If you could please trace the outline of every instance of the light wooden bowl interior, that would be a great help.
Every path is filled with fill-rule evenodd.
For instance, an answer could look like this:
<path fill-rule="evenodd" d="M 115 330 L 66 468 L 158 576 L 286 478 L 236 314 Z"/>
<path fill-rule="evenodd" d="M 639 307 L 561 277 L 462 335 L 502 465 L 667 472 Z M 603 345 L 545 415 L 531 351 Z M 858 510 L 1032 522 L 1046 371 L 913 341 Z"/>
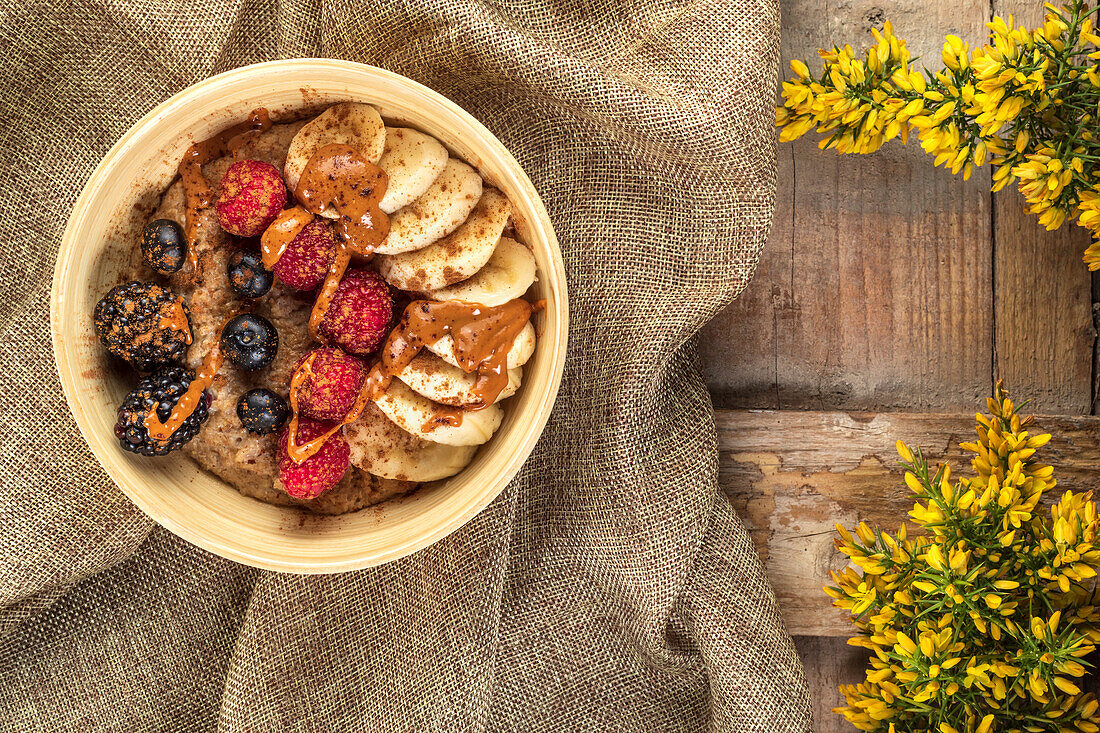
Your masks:
<path fill-rule="evenodd" d="M 57 365 L 66 396 L 84 438 L 113 480 L 149 516 L 182 538 L 226 558 L 263 568 L 304 573 L 344 572 L 393 560 L 433 543 L 460 527 L 499 494 L 529 455 L 549 416 L 561 377 L 566 350 L 568 317 L 564 269 L 551 223 L 533 185 L 501 143 L 469 114 L 428 88 L 385 70 L 347 62 L 304 59 L 272 62 L 238 69 L 203 81 L 161 104 L 125 134 L 96 168 L 72 211 L 60 248 L 52 290 L 51 323 Z M 265 504 L 242 495 L 182 455 L 149 460 L 122 451 L 113 434 L 117 406 L 132 385 L 115 376 L 94 334 L 91 317 L 96 301 L 118 280 L 152 205 L 174 177 L 176 165 L 189 145 L 241 120 L 255 107 L 267 107 L 276 120 L 299 116 L 347 99 L 375 104 L 388 121 L 417 128 L 439 138 L 451 151 L 478 168 L 487 181 L 500 188 L 514 204 L 516 230 L 535 252 L 539 277 L 531 295 L 546 299 L 547 309 L 534 318 L 539 337 L 536 353 L 525 367 L 521 391 L 507 402 L 503 426 L 464 471 L 454 478 L 423 487 L 408 497 L 346 515 L 330 517 Z"/>

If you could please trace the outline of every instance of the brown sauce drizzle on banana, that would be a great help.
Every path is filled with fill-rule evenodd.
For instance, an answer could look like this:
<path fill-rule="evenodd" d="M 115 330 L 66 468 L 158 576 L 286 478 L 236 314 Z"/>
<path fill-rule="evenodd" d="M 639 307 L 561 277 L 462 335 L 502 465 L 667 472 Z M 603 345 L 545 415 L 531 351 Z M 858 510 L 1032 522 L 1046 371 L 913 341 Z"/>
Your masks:
<path fill-rule="evenodd" d="M 493 403 L 508 382 L 507 357 L 515 339 L 538 308 L 521 299 L 515 299 L 500 306 L 492 307 L 455 301 L 438 302 L 415 301 L 407 306 L 398 324 L 389 334 L 381 352 L 381 358 L 371 369 L 352 408 L 341 422 L 324 434 L 304 444 L 297 444 L 298 410 L 297 394 L 306 378 L 312 375 L 313 357 L 307 358 L 293 375 L 290 387 L 290 403 L 292 414 L 288 438 L 288 455 L 297 463 L 304 461 L 321 449 L 325 441 L 345 425 L 358 419 L 367 402 L 380 400 L 396 375 L 409 365 L 422 349 L 433 344 L 449 333 L 455 342 L 455 355 L 464 371 L 479 374 L 474 390 L 479 402 L 463 407 L 440 405 L 420 428 L 426 433 L 444 425 L 458 427 L 466 410 L 479 410 Z"/>
<path fill-rule="evenodd" d="M 495 402 L 500 393 L 508 384 L 507 357 L 514 341 L 527 323 L 535 309 L 530 303 L 521 299 L 514 299 L 499 306 L 491 307 L 457 301 L 440 302 L 416 301 L 407 306 L 398 324 L 389 335 L 381 351 L 381 359 L 371 370 L 366 385 L 375 400 L 387 389 L 393 378 L 408 366 L 424 347 L 432 345 L 447 334 L 452 335 L 456 360 L 464 371 L 478 375 L 473 391 L 478 401 L 466 409 L 480 410 Z"/>
<path fill-rule="evenodd" d="M 431 432 L 441 426 L 457 427 L 461 426 L 463 419 L 464 409 L 460 407 L 456 407 L 438 404 L 432 415 L 422 424 L 420 429 L 424 432 Z"/>
<path fill-rule="evenodd" d="M 266 108 L 257 108 L 251 112 L 246 120 L 204 140 L 191 144 L 177 168 L 182 181 L 186 203 L 185 224 L 185 234 L 188 246 L 187 259 L 193 272 L 197 271 L 198 255 L 195 250 L 199 211 L 214 205 L 215 191 L 202 173 L 202 166 L 235 150 L 246 141 L 249 134 L 269 129 L 272 124 Z"/>
<path fill-rule="evenodd" d="M 151 439 L 159 441 L 167 441 L 183 424 L 191 415 L 203 398 L 204 391 L 211 386 L 223 360 L 220 343 L 221 328 L 211 348 L 187 389 L 174 406 L 167 421 L 161 422 L 154 405 L 146 415 L 144 425 Z"/>
<path fill-rule="evenodd" d="M 389 217 L 378 208 L 388 186 L 388 177 L 382 169 L 363 158 L 355 148 L 342 144 L 328 144 L 317 150 L 308 162 L 300 177 L 294 192 L 295 198 L 307 210 L 319 216 L 334 210 L 338 215 L 336 229 L 352 252 L 364 256 L 373 252 L 388 236 L 390 226 Z"/>
<path fill-rule="evenodd" d="M 378 206 L 388 188 L 388 177 L 382 169 L 366 160 L 351 145 L 331 144 L 322 147 L 309 159 L 293 194 L 300 204 L 281 212 L 261 237 L 261 250 L 264 266 L 270 269 L 275 266 L 291 242 L 315 217 L 331 210 L 338 214 L 337 232 L 341 237 L 345 250 L 366 257 L 388 236 L 390 223 L 388 217 Z M 334 278 L 337 284 L 347 266 L 337 267 L 335 263 L 330 274 L 340 271 Z"/>
<path fill-rule="evenodd" d="M 319 328 L 354 254 L 368 256 L 389 235 L 389 217 L 378 208 L 388 186 L 388 177 L 382 169 L 366 160 L 351 145 L 329 144 L 318 149 L 307 163 L 293 194 L 300 205 L 283 213 L 261 238 L 261 247 L 265 266 L 272 268 L 293 239 L 313 218 L 333 211 L 338 215 L 336 231 L 339 236 L 334 260 L 319 290 L 309 317 L 308 328 L 312 340 L 321 341 Z M 287 454 L 298 464 L 318 452 L 327 440 L 345 425 L 358 419 L 369 398 L 362 389 L 352 408 L 343 420 L 325 433 L 301 445 L 297 444 L 298 424 L 298 393 L 304 380 L 312 375 L 312 354 L 295 372 L 291 380 L 289 399 L 292 415 L 288 430 Z"/>

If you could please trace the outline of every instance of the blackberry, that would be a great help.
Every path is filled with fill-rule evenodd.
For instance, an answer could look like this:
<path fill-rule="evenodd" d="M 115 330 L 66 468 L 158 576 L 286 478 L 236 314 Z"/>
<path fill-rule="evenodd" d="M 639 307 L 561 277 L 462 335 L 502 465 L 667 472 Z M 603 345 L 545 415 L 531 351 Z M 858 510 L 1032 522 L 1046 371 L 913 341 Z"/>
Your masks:
<path fill-rule="evenodd" d="M 163 423 L 167 422 L 175 405 L 188 389 L 195 375 L 192 370 L 177 366 L 172 366 L 160 370 L 141 380 L 137 388 L 129 393 L 118 410 L 118 420 L 115 426 L 115 434 L 124 450 L 146 456 L 165 455 L 181 447 L 195 437 L 209 415 L 209 405 L 212 399 L 209 391 L 204 391 L 194 410 L 166 441 L 151 438 L 145 425 L 146 418 L 155 407 L 157 418 Z"/>
<path fill-rule="evenodd" d="M 126 361 L 139 371 L 150 372 L 162 365 L 183 360 L 192 338 L 188 307 L 168 288 L 149 282 L 132 281 L 115 287 L 97 303 L 94 312 L 94 324 L 97 335 L 108 352 Z"/>

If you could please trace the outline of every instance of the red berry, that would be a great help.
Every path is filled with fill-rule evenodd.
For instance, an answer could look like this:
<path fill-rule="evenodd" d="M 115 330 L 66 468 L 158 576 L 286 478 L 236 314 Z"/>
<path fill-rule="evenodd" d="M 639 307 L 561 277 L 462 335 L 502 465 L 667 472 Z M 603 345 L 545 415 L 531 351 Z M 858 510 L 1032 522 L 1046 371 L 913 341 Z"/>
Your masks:
<path fill-rule="evenodd" d="M 353 354 L 368 355 L 377 350 L 385 337 L 393 314 L 392 296 L 386 283 L 377 272 L 364 268 L 352 268 L 345 273 L 324 316 L 319 329 L 320 335 L 327 343 L 336 345 Z"/>
<path fill-rule="evenodd" d="M 256 160 L 242 160 L 235 163 L 227 170 L 220 184 L 220 194 L 215 207 L 222 228 L 231 234 L 243 237 L 259 237 L 285 206 L 287 199 L 286 187 L 280 172 L 269 163 Z"/>
<path fill-rule="evenodd" d="M 280 433 L 277 457 L 280 480 L 286 493 L 297 499 L 312 499 L 332 488 L 342 479 L 350 465 L 350 449 L 342 430 L 329 437 L 318 452 L 298 465 L 287 453 L 287 445 L 290 426 Z M 336 424 L 299 417 L 295 443 L 300 445 L 320 436 L 332 428 Z"/>
<path fill-rule="evenodd" d="M 367 367 L 361 360 L 334 348 L 319 348 L 302 357 L 295 369 L 313 354 L 313 360 L 307 378 L 303 380 L 297 394 L 297 403 L 300 414 L 312 419 L 335 421 L 343 419 L 352 408 L 362 387 L 367 374 Z"/>
<path fill-rule="evenodd" d="M 274 266 L 273 271 L 279 281 L 292 288 L 299 290 L 313 290 L 322 283 L 332 264 L 336 254 L 337 244 L 330 224 L 323 220 L 315 220 L 302 229 L 288 245 L 286 249 Z"/>

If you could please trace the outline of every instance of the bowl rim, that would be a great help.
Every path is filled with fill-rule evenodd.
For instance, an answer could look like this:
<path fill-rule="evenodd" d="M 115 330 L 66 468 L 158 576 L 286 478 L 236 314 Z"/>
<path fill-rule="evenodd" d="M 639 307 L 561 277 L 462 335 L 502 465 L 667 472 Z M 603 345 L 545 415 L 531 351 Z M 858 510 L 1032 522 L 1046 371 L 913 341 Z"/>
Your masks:
<path fill-rule="evenodd" d="M 466 524 L 498 496 L 514 478 L 540 438 L 554 406 L 563 375 L 569 328 L 568 290 L 564 264 L 555 230 L 540 196 L 524 170 L 500 140 L 474 116 L 443 95 L 414 80 L 375 66 L 337 59 L 293 58 L 246 65 L 206 78 L 175 93 L 138 119 L 111 147 L 90 174 L 69 213 L 57 252 L 50 295 L 50 326 L 54 363 L 69 409 L 86 444 L 110 479 L 140 510 L 158 524 L 188 542 L 227 559 L 263 569 L 304 574 L 319 574 L 349 571 L 387 563 L 432 545 Z M 557 340 L 540 343 L 540 348 L 552 348 L 547 390 L 533 399 L 536 409 L 519 445 L 499 471 L 499 479 L 488 483 L 468 506 L 391 548 L 366 552 L 350 560 L 284 561 L 250 553 L 205 536 L 157 512 L 143 500 L 141 493 L 131 489 L 128 478 L 101 454 L 88 432 L 84 406 L 79 398 L 76 358 L 64 349 L 61 323 L 66 297 L 59 286 L 70 268 L 74 248 L 75 222 L 109 180 L 114 162 L 129 150 L 145 132 L 191 99 L 224 81 L 286 67 L 322 68 L 389 81 L 426 97 L 474 129 L 480 136 L 475 146 L 483 148 L 505 163 L 505 173 L 524 193 L 536 215 L 530 225 L 539 228 L 546 241 L 546 254 L 551 271 L 543 274 L 554 294 L 560 316 Z M 196 464 L 196 471 L 206 470 Z"/>

